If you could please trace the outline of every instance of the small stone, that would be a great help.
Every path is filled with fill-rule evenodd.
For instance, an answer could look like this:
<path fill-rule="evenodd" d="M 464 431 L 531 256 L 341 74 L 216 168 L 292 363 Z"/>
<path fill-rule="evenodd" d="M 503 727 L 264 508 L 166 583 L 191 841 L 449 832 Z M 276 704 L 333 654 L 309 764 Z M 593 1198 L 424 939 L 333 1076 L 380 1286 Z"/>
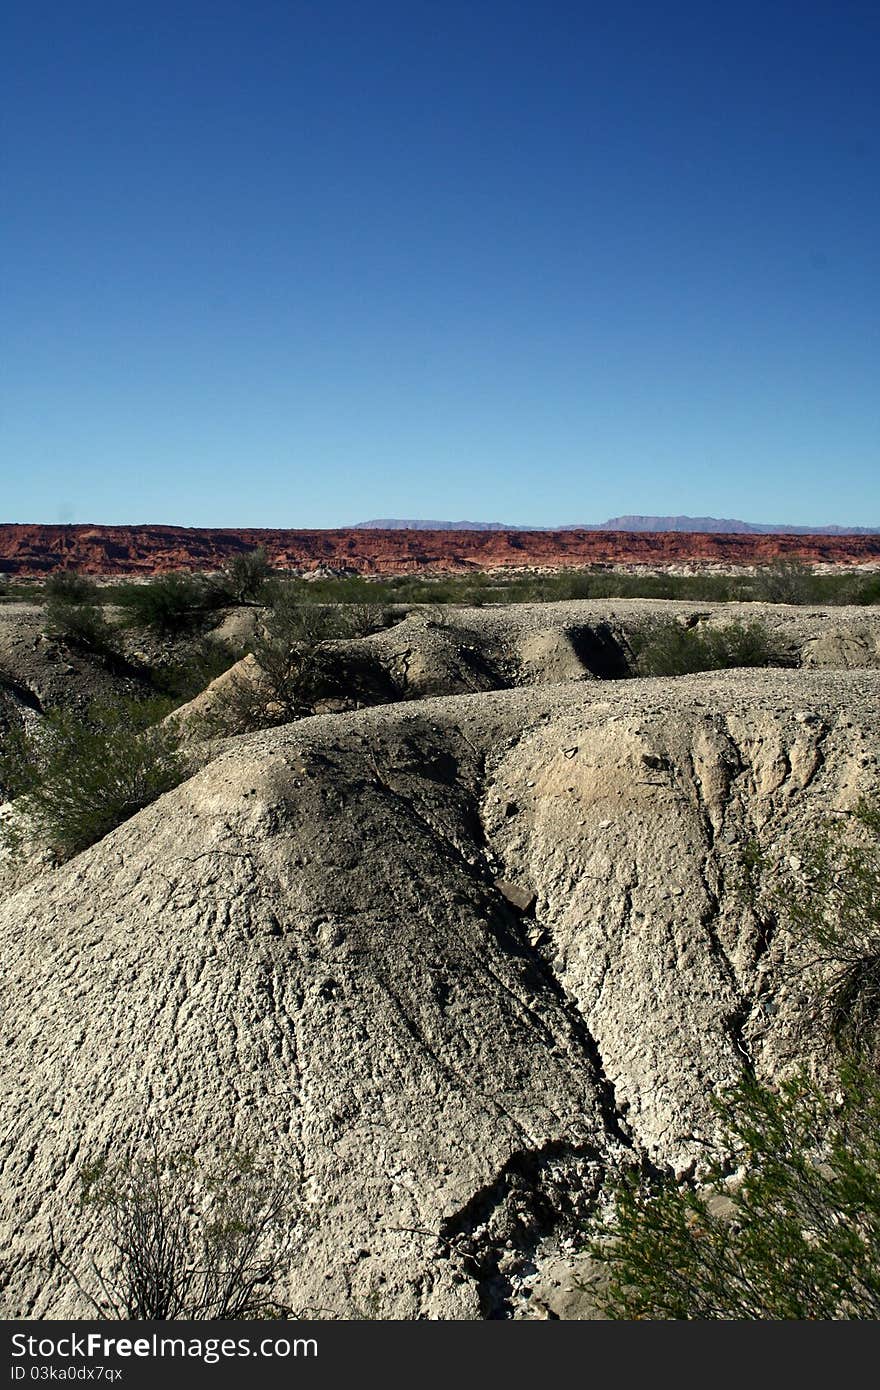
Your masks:
<path fill-rule="evenodd" d="M 501 879 L 494 880 L 494 886 L 509 903 L 523 913 L 527 912 L 535 905 L 536 897 L 534 892 L 515 883 Z"/>

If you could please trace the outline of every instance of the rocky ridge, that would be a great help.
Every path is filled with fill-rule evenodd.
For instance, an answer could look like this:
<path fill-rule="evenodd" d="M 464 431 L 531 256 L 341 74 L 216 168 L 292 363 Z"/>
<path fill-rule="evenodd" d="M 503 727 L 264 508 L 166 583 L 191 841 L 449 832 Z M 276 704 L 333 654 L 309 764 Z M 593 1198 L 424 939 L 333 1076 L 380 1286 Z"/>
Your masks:
<path fill-rule="evenodd" d="M 880 670 L 757 670 L 638 682 L 583 680 L 432 698 L 313 719 L 220 743 L 199 773 L 68 864 L 7 897 L 0 908 L 6 986 L 3 1183 L 14 1199 L 7 1227 L 6 1316 L 88 1315 L 51 1253 L 49 1221 L 81 1268 L 101 1239 L 76 1204 L 78 1165 L 137 1137 L 147 1116 L 206 1160 L 238 1141 L 286 1155 L 300 1174 L 307 1218 L 287 1291 L 290 1302 L 336 1316 L 424 1317 L 547 1316 L 542 1288 L 600 1194 L 605 1170 L 627 1156 L 684 1171 L 702 1162 L 716 1135 L 709 1096 L 746 1067 L 775 1077 L 802 1054 L 800 980 L 786 968 L 791 946 L 783 925 L 756 913 L 743 883 L 743 852 L 756 843 L 776 865 L 795 861 L 801 838 L 878 786 Z"/>
<path fill-rule="evenodd" d="M 415 573 L 438 574 L 485 570 L 552 569 L 593 565 L 624 566 L 715 566 L 723 568 L 761 565 L 783 557 L 812 564 L 880 566 L 880 535 L 771 535 L 664 532 L 532 531 L 425 531 L 357 529 L 309 530 L 189 528 L 169 526 L 117 526 L 4 524 L 0 526 L 0 575 L 40 577 L 64 566 L 91 575 L 146 575 L 178 568 L 213 570 L 241 551 L 264 545 L 274 565 L 303 573 L 325 571 L 376 576 Z"/>

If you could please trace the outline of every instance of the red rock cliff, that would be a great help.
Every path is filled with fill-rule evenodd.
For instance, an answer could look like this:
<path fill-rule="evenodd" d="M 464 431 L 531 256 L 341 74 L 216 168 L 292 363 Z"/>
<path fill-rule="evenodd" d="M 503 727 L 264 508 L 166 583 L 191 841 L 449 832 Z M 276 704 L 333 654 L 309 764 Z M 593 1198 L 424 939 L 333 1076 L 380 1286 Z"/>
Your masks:
<path fill-rule="evenodd" d="M 154 525 L 121 526 L 0 524 L 0 574 L 37 577 L 64 566 L 95 575 L 150 574 L 179 568 L 215 570 L 237 552 L 263 545 L 275 565 L 305 572 L 323 567 L 371 575 L 533 567 L 556 568 L 602 564 L 663 566 L 694 563 L 736 566 L 763 564 L 782 557 L 813 563 L 880 565 L 880 536 L 770 535 L 664 532 L 509 531 L 301 530 L 190 528 Z"/>

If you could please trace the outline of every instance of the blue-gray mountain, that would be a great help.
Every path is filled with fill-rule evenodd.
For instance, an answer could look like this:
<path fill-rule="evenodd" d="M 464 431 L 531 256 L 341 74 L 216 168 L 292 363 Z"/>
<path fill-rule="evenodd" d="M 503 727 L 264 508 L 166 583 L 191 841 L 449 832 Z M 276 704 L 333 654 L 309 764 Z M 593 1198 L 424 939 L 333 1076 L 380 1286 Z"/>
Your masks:
<path fill-rule="evenodd" d="M 406 530 L 471 530 L 475 531 L 540 530 L 716 533 L 730 534 L 855 535 L 880 535 L 880 527 L 870 527 L 835 525 L 800 526 L 787 524 L 766 524 L 714 517 L 626 515 L 612 518 L 600 523 L 581 523 L 549 527 L 496 522 L 401 519 L 377 519 L 356 523 L 353 529 Z"/>

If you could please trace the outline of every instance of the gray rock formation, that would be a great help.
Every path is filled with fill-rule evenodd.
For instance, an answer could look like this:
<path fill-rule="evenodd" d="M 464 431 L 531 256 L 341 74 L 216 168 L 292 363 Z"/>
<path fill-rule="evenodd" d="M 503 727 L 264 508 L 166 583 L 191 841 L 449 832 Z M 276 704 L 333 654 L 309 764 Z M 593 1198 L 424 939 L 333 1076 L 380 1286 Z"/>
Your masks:
<path fill-rule="evenodd" d="M 633 659 L 628 641 L 636 629 L 660 617 L 689 626 L 719 627 L 761 621 L 786 664 L 842 669 L 880 666 L 880 611 L 859 608 L 807 609 L 782 605 L 748 604 L 705 605 L 649 600 L 592 600 L 476 608 L 438 607 L 396 612 L 391 626 L 368 637 L 326 643 L 320 657 L 324 697 L 317 710 L 355 709 L 365 705 L 568 681 L 615 680 L 630 676 Z M 259 684 L 259 672 L 250 657 L 219 678 L 180 713 L 185 723 L 194 720 L 198 728 L 228 707 L 231 683 Z M 242 636 L 242 628 L 223 623 L 218 634 Z M 247 623 L 254 625 L 254 610 L 248 610 Z"/>
<path fill-rule="evenodd" d="M 818 608 L 757 603 L 701 604 L 679 601 L 605 599 L 468 608 L 441 606 L 394 610 L 392 627 L 368 637 L 328 644 L 324 662 L 328 687 L 354 704 L 503 688 L 512 685 L 553 684 L 564 680 L 617 678 L 628 674 L 627 638 L 639 625 L 659 617 L 688 625 L 762 622 L 786 657 L 795 665 L 841 668 L 880 666 L 880 609 L 853 607 Z M 75 651 L 43 635 L 44 611 L 37 605 L 0 605 L 0 689 L 10 684 L 36 708 L 149 694 L 149 685 L 113 671 L 102 660 Z M 259 625 L 259 610 L 246 608 L 226 615 L 211 635 L 236 645 L 252 640 Z M 150 666 L 174 643 L 119 631 L 119 640 L 134 665 Z M 175 661 L 187 659 L 187 640 L 181 639 Z"/>
<path fill-rule="evenodd" d="M 4 1316 L 87 1316 L 90 1310 L 52 1253 L 50 1222 L 71 1266 L 83 1270 L 106 1237 L 77 1203 L 80 1165 L 102 1153 L 119 1154 L 149 1123 L 207 1163 L 234 1143 L 257 1146 L 300 1175 L 306 1220 L 286 1291 L 289 1303 L 337 1316 L 462 1317 L 523 1315 L 558 1316 L 559 1265 L 612 1165 L 635 1153 L 680 1171 L 702 1164 L 716 1137 L 709 1095 L 747 1065 L 775 1077 L 798 1056 L 799 981 L 784 970 L 790 946 L 784 926 L 759 917 L 743 886 L 742 853 L 754 841 L 775 861 L 792 856 L 801 837 L 878 785 L 880 670 L 764 670 L 638 682 L 577 681 L 420 700 L 318 718 L 221 743 L 203 770 L 74 860 L 7 897 L 0 907 L 5 996 L 2 1179 L 6 1199 Z"/>

